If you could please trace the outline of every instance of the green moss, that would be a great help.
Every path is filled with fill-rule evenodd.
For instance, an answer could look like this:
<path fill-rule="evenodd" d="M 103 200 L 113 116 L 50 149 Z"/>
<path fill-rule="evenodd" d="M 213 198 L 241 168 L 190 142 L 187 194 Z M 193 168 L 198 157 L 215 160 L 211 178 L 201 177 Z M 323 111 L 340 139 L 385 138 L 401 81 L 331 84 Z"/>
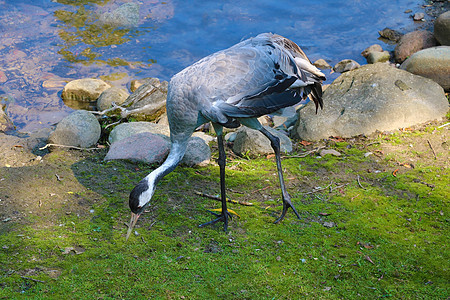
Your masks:
<path fill-rule="evenodd" d="M 126 244 L 124 237 L 129 216 L 127 201 L 130 188 L 155 167 L 123 161 L 104 162 L 99 154 L 77 160 L 61 152 L 54 152 L 48 158 L 49 168 L 69 169 L 64 180 L 78 182 L 65 197 L 69 202 L 54 207 L 55 219 L 50 223 L 39 216 L 29 217 L 23 224 L 4 222 L 0 236 L 1 284 L 0 298 L 63 298 L 74 294 L 86 299 L 174 298 L 277 299 L 301 298 L 310 299 L 373 299 L 390 297 L 394 299 L 444 299 L 448 297 L 449 256 L 445 250 L 448 228 L 448 171 L 445 164 L 433 159 L 416 162 L 414 168 L 399 167 L 397 161 L 408 157 L 409 153 L 394 152 L 386 158 L 366 157 L 367 147 L 347 142 L 341 142 L 332 146 L 343 155 L 339 157 L 328 155 L 318 159 L 315 153 L 303 158 L 284 158 L 283 167 L 288 189 L 301 216 L 299 221 L 290 210 L 282 224 L 272 224 L 281 212 L 280 190 L 276 177 L 276 168 L 273 160 L 262 157 L 250 160 L 230 157 L 227 170 L 228 198 L 250 202 L 254 206 L 228 205 L 242 217 L 234 217 L 226 234 L 222 230 L 222 224 L 198 229 L 198 225 L 213 218 L 206 210 L 220 207 L 220 202 L 199 196 L 194 191 L 215 195 L 219 192 L 219 171 L 216 165 L 199 168 L 179 167 L 160 182 L 151 206 L 139 220 L 136 231 Z M 370 149 L 381 149 L 380 144 L 397 145 L 397 137 L 394 142 L 381 139 Z M 73 206 L 81 200 L 89 202 L 76 213 Z M 76 247 L 81 254 L 64 254 L 68 247 Z M 403 144 L 406 135 L 398 134 L 398 143 Z M 406 132 L 409 138 L 421 137 Z M 393 170 L 401 168 L 394 176 Z"/>

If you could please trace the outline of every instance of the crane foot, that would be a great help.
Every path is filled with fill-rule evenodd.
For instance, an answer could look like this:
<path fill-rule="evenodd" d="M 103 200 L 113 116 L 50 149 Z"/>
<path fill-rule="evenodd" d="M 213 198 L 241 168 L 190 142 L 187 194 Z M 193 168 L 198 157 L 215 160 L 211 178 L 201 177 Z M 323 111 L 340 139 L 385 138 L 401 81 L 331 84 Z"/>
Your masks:
<path fill-rule="evenodd" d="M 292 208 L 292 209 L 299 220 L 300 219 L 301 219 L 296 209 L 288 197 L 287 199 L 283 199 L 283 210 L 281 216 L 273 223 L 276 224 L 282 221 L 284 218 L 288 209 L 288 208 Z"/>
<path fill-rule="evenodd" d="M 220 221 L 224 222 L 224 229 L 225 233 L 227 231 L 228 223 L 228 218 L 232 219 L 232 217 L 229 211 L 228 210 L 224 213 L 223 211 L 219 214 L 216 213 L 211 211 L 207 211 L 217 217 L 217 218 L 213 220 L 199 225 L 199 227 L 205 227 L 205 226 L 214 224 Z"/>

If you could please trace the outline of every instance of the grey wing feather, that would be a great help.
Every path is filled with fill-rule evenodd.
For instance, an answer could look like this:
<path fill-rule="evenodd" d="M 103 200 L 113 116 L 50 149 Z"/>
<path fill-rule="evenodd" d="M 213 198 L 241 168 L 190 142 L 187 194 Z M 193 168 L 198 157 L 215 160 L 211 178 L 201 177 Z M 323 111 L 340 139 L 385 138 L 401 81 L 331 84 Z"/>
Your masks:
<path fill-rule="evenodd" d="M 275 112 L 283 108 L 294 105 L 304 99 L 309 93 L 316 104 L 322 107 L 321 96 L 321 87 L 320 83 L 324 78 L 323 74 L 313 66 L 309 68 L 309 61 L 299 47 L 294 43 L 285 39 L 297 47 L 299 51 L 289 44 L 288 49 L 286 44 L 279 44 L 280 36 L 269 34 L 261 34 L 255 38 L 244 41 L 230 48 L 212 55 L 198 62 L 197 71 L 211 75 L 200 84 L 202 92 L 198 94 L 204 97 L 201 112 L 206 119 L 223 124 L 230 122 L 230 118 L 251 118 Z M 296 62 L 301 59 L 300 64 Z M 303 65 L 307 65 L 306 70 Z"/>

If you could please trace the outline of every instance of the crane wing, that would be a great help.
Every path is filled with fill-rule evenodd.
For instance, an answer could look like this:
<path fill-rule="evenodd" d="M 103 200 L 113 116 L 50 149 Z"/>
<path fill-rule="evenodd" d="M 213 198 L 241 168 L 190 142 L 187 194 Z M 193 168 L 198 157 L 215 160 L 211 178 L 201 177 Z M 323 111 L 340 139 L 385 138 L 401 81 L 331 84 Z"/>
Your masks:
<path fill-rule="evenodd" d="M 214 54 L 203 59 L 193 66 L 192 79 L 202 78 L 202 82 L 195 81 L 199 87 L 197 97 L 202 97 L 203 108 L 201 112 L 205 118 L 220 123 L 230 122 L 230 118 L 251 118 L 275 112 L 283 108 L 294 105 L 304 99 L 310 94 L 317 107 L 322 106 L 321 97 L 321 81 L 325 78 L 323 74 L 311 64 L 301 49 L 294 43 L 280 36 L 269 34 L 262 34 L 254 38 L 246 40 L 232 47 Z M 194 70 L 209 75 L 195 77 Z"/>

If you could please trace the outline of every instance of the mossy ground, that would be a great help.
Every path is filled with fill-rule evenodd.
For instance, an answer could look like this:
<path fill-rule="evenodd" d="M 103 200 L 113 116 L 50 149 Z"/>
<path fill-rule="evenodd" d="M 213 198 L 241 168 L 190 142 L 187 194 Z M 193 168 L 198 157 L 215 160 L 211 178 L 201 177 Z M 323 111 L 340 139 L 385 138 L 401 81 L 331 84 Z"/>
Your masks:
<path fill-rule="evenodd" d="M 242 217 L 234 217 L 226 234 L 220 225 L 203 228 L 197 226 L 213 217 L 205 210 L 220 207 L 219 202 L 199 196 L 195 191 L 217 195 L 219 188 L 218 167 L 212 163 L 209 167 L 189 168 L 180 167 L 163 179 L 154 197 L 154 203 L 139 220 L 135 235 L 126 243 L 124 237 L 129 216 L 127 201 L 130 188 L 154 168 L 146 165 L 127 162 L 103 162 L 103 153 L 94 154 L 74 151 L 57 151 L 45 156 L 42 162 L 21 167 L 0 169 L 0 299 L 146 299 L 303 299 L 449 299 L 448 208 L 449 182 L 448 165 L 448 126 L 439 128 L 440 123 L 371 137 L 345 140 L 334 139 L 305 146 L 299 143 L 294 154 L 284 157 L 283 164 L 288 190 L 301 217 L 299 221 L 290 210 L 282 224 L 272 224 L 281 211 L 280 192 L 273 158 L 242 159 L 230 154 L 227 169 L 228 197 L 234 200 L 253 202 L 252 206 L 228 205 Z M 320 146 L 338 150 L 342 155 L 338 157 L 329 155 L 319 158 L 313 150 Z M 305 158 L 299 157 L 307 151 L 312 151 Z"/>

